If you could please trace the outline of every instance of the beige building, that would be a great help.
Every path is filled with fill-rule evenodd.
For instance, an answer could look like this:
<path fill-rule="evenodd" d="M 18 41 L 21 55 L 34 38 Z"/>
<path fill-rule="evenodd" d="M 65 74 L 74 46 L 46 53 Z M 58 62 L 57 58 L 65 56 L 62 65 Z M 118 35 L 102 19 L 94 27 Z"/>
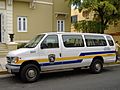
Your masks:
<path fill-rule="evenodd" d="M 11 43 L 10 34 L 14 34 L 14 42 L 20 43 L 21 42 L 27 42 L 31 39 L 36 35 L 45 32 L 61 32 L 70 31 L 71 21 L 70 23 L 71 10 L 69 6 L 68 8 L 68 2 L 64 0 L 0 0 L 0 28 L 0 55 L 3 55 L 1 54 L 8 51 L 6 50 L 10 50 L 16 45 L 15 43 Z"/>
<path fill-rule="evenodd" d="M 71 9 L 71 22 L 73 23 L 77 21 L 88 20 L 88 21 L 93 20 L 94 13 L 92 12 L 87 12 L 85 9 L 80 12 L 79 13 L 78 9 Z M 76 32 L 75 28 L 74 27 L 72 23 L 71 28 L 71 32 Z M 81 30 L 81 32 L 82 32 L 82 31 Z"/>

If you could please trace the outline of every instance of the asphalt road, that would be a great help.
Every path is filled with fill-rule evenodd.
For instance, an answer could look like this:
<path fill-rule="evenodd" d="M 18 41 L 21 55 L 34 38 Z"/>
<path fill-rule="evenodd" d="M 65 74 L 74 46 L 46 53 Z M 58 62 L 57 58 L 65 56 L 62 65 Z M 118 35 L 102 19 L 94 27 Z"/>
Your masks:
<path fill-rule="evenodd" d="M 15 77 L 16 76 L 6 77 L 0 78 L 0 90 L 120 90 L 120 66 L 116 66 L 114 67 L 106 67 L 102 73 L 100 74 L 90 74 L 88 70 L 74 71 L 74 70 L 62 72 L 52 73 L 46 74 L 42 74 L 39 81 L 32 83 L 22 83 L 19 78 Z"/>

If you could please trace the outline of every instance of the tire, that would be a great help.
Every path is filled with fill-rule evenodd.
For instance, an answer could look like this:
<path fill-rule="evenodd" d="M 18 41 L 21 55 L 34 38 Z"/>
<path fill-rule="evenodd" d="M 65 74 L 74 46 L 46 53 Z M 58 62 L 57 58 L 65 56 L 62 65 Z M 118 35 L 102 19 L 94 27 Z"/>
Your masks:
<path fill-rule="evenodd" d="M 96 59 L 91 63 L 90 68 L 91 73 L 95 73 L 96 74 L 102 72 L 103 66 L 103 64 L 101 60 L 97 59 Z"/>
<path fill-rule="evenodd" d="M 21 69 L 20 76 L 22 81 L 25 82 L 34 82 L 38 80 L 40 73 L 40 69 L 34 64 L 28 64 L 22 67 L 24 68 Z"/>

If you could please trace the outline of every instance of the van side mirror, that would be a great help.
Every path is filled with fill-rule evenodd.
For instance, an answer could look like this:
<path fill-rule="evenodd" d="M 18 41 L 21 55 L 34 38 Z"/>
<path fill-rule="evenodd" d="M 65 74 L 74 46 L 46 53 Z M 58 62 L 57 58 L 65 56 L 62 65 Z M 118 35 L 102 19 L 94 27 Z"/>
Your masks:
<path fill-rule="evenodd" d="M 40 47 L 42 49 L 44 49 L 44 44 L 42 43 Z"/>

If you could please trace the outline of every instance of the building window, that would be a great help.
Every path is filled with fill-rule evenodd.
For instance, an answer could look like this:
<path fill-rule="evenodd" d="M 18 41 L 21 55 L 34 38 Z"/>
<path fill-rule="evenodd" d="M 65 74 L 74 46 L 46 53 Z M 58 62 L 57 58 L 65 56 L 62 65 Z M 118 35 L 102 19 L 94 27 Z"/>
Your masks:
<path fill-rule="evenodd" d="M 17 23 L 18 31 L 19 32 L 27 32 L 27 17 L 18 17 L 17 21 L 18 25 Z"/>
<path fill-rule="evenodd" d="M 57 20 L 57 31 L 60 32 L 64 32 L 65 26 L 65 21 L 63 20 Z"/>
<path fill-rule="evenodd" d="M 71 23 L 76 23 L 77 21 L 78 16 L 76 15 L 72 16 L 71 17 Z"/>

